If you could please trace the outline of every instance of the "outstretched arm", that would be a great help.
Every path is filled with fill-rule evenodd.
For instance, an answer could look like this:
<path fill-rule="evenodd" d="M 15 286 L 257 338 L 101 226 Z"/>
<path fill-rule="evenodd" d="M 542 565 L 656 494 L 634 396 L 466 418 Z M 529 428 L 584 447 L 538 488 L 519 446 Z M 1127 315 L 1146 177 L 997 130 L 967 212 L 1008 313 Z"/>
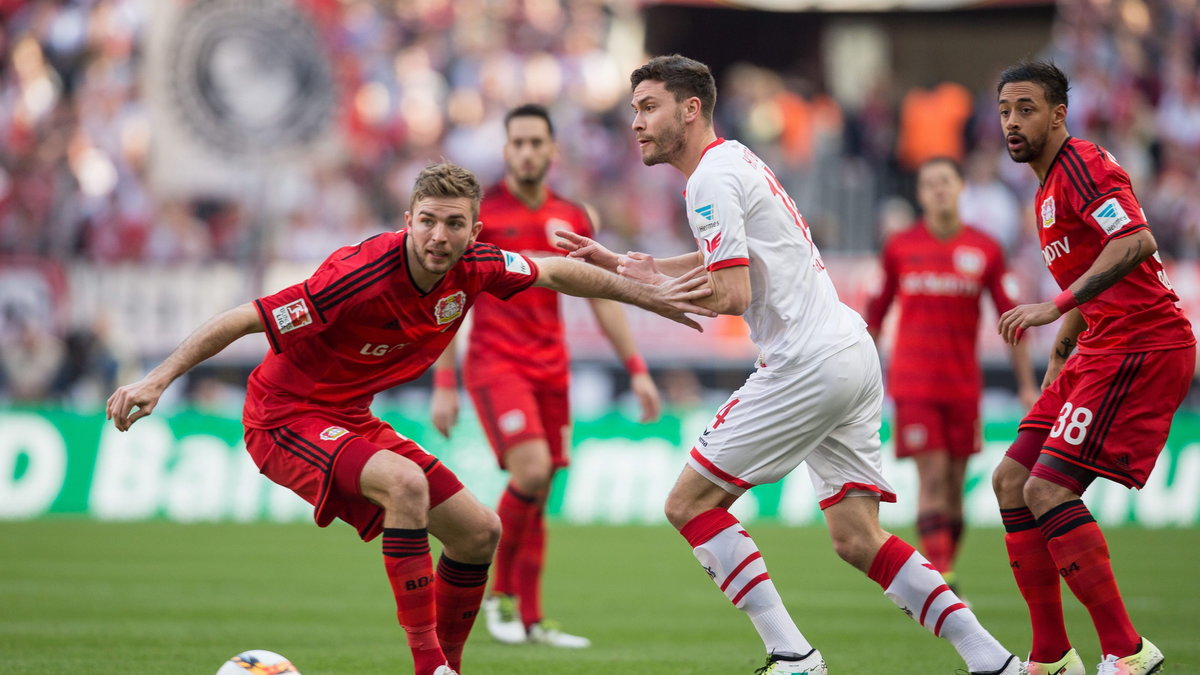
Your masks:
<path fill-rule="evenodd" d="M 660 416 L 661 408 L 659 392 L 647 369 L 644 361 L 638 353 L 622 306 L 614 301 L 592 298 L 590 302 L 591 308 L 601 329 L 611 344 L 618 357 L 625 365 L 630 377 L 630 388 L 638 398 L 642 413 L 641 422 L 655 421 Z"/>
<path fill-rule="evenodd" d="M 679 278 L 667 280 L 657 286 L 635 282 L 568 258 L 548 257 L 533 260 L 540 270 L 534 285 L 575 296 L 607 298 L 638 306 L 698 330 L 703 329 L 686 314 L 711 317 L 717 314 L 694 302 L 713 293 L 705 284 L 707 278 L 702 268 L 697 268 Z"/>
<path fill-rule="evenodd" d="M 1019 306 L 1005 313 L 999 321 L 999 332 L 1010 345 L 1016 344 L 1020 334 L 1028 327 L 1048 324 L 1080 304 L 1088 302 L 1115 283 L 1155 253 L 1157 249 L 1156 240 L 1147 228 L 1127 236 L 1111 240 L 1103 249 L 1092 265 L 1053 301 Z"/>
<path fill-rule="evenodd" d="M 182 342 L 165 360 L 139 381 L 119 388 L 108 398 L 106 413 L 108 419 L 112 419 L 116 428 L 121 431 L 127 431 L 133 423 L 152 412 L 163 392 L 174 380 L 200 363 L 221 351 L 242 336 L 265 330 L 254 304 L 247 303 L 226 311 L 207 321 Z"/>

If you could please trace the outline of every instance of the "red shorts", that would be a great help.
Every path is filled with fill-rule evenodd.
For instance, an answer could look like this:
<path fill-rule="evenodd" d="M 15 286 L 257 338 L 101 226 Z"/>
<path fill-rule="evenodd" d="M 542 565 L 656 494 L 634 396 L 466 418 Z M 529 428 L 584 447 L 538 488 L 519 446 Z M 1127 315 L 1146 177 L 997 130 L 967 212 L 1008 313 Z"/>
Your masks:
<path fill-rule="evenodd" d="M 247 450 L 262 473 L 274 482 L 289 488 L 314 506 L 314 520 L 323 528 L 337 517 L 355 527 L 364 541 L 369 541 L 382 532 L 383 509 L 362 495 L 360 479 L 363 468 L 371 456 L 382 450 L 388 450 L 411 460 L 425 471 L 429 484 L 430 509 L 437 506 L 462 489 L 463 485 L 451 470 L 413 441 L 398 434 L 387 424 L 373 416 L 339 419 L 332 415 L 326 418 L 307 416 L 294 418 L 282 426 L 270 429 L 246 429 L 245 436 Z"/>
<path fill-rule="evenodd" d="M 501 468 L 505 468 L 505 453 L 513 446 L 529 440 L 545 440 L 549 446 L 553 467 L 562 468 L 569 464 L 570 411 L 567 382 L 548 384 L 532 381 L 513 372 L 487 378 L 487 386 L 467 386 L 482 427 L 487 435 Z"/>
<path fill-rule="evenodd" d="M 1186 395 L 1192 379 L 1196 361 L 1196 347 L 1123 354 L 1076 354 L 1070 358 L 1057 378 L 1045 391 L 1020 425 L 1021 429 L 1040 429 L 1048 432 L 1037 466 L 1016 457 L 1037 476 L 1050 479 L 1072 468 L 1079 468 L 1130 487 L 1143 487 L 1166 441 L 1174 414 Z M 1063 462 L 1074 466 L 1063 472 L 1052 469 Z M 1039 474 L 1043 464 L 1049 467 L 1044 477 Z"/>
<path fill-rule="evenodd" d="M 895 438 L 896 457 L 907 457 L 932 451 L 946 451 L 953 457 L 964 458 L 981 451 L 981 436 L 978 401 L 946 402 L 906 400 L 895 400 Z"/>

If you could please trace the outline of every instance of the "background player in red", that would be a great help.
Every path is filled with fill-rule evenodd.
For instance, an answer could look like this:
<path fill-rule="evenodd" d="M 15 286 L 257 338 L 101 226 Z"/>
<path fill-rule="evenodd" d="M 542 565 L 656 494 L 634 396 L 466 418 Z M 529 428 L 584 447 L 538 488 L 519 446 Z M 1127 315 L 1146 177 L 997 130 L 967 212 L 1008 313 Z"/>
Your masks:
<path fill-rule="evenodd" d="M 308 280 L 223 313 L 205 323 L 141 381 L 119 388 L 108 400 L 107 413 L 121 432 L 152 412 L 163 391 L 175 379 L 242 336 L 265 331 L 272 349 L 250 376 L 243 418 L 247 449 L 263 474 L 314 504 L 314 520 L 323 527 L 338 517 L 355 527 L 365 541 L 382 534 L 385 569 L 394 592 L 399 622 L 405 629 L 417 675 L 453 675 L 460 667 L 463 647 L 482 599 L 489 565 L 500 534 L 499 518 L 467 492 L 452 472 L 431 455 L 370 413 L 374 394 L 417 377 L 429 367 L 457 331 L 467 310 L 483 292 L 505 298 L 534 285 L 583 296 L 599 295 L 634 303 L 699 329 L 683 312 L 712 313 L 689 302 L 710 293 L 698 268 L 686 283 L 651 286 L 633 283 L 578 262 L 555 257 L 537 261 L 475 241 L 482 225 L 478 220 L 480 188 L 472 173 L 449 163 L 427 167 L 416 180 L 405 229 L 376 236 L 333 253 Z M 427 534 L 437 537 L 444 546 L 435 574 Z"/>
<path fill-rule="evenodd" d="M 496 555 L 492 592 L 484 604 L 486 624 L 494 639 L 511 644 L 528 642 L 563 647 L 588 647 L 590 642 L 543 622 L 540 589 L 546 542 L 544 507 L 555 471 L 568 465 L 570 417 L 568 397 L 569 364 L 557 294 L 548 289 L 534 289 L 507 302 L 485 297 L 475 304 L 464 375 L 476 412 L 502 467 L 510 472 L 510 481 L 497 507 L 504 531 Z M 544 182 L 556 151 L 553 127 L 546 107 L 530 103 L 513 109 L 505 117 L 505 178 L 485 193 L 479 214 L 484 224 L 479 240 L 532 257 L 566 254 L 556 243 L 555 230 L 568 230 L 587 237 L 595 236 L 592 221 L 584 207 L 558 196 Z M 640 401 L 643 422 L 655 420 L 660 412 L 659 393 L 635 347 L 621 306 L 611 300 L 591 299 L 595 319 L 629 372 L 631 388 Z M 435 426 L 447 438 L 458 416 L 455 368 L 456 353 L 452 344 L 436 362 L 432 417 Z"/>
<path fill-rule="evenodd" d="M 895 404 L 894 436 L 897 457 L 914 457 L 918 474 L 917 529 L 923 553 L 954 587 L 954 563 L 963 531 L 963 494 L 967 459 L 981 449 L 979 411 L 982 383 L 976 348 L 980 323 L 980 302 L 986 290 L 1000 314 L 1016 306 L 1006 286 L 1006 269 L 1002 249 L 990 236 L 961 222 L 958 204 L 964 185 L 961 168 L 950 158 L 934 158 L 923 163 L 917 173 L 917 197 L 923 217 L 915 226 L 888 239 L 881 256 L 884 278 L 880 293 L 868 303 L 867 328 L 878 343 L 882 323 L 894 299 L 899 298 L 900 310 L 888 371 L 888 390 Z M 1039 393 L 1026 347 L 1021 344 L 1012 347 L 1012 359 L 1020 400 L 1028 411 Z"/>
<path fill-rule="evenodd" d="M 466 363 L 466 383 L 477 414 L 501 466 L 511 477 L 497 508 L 504 530 L 497 552 L 491 594 L 483 605 L 488 632 L 504 644 L 536 643 L 564 647 L 587 647 L 590 641 L 541 621 L 541 576 L 546 546 L 545 503 L 555 471 L 568 465 L 570 435 L 569 364 L 556 294 L 548 289 L 534 289 L 505 303 L 486 297 L 475 304 Z M 557 195 L 544 183 L 556 150 L 553 125 L 546 108 L 530 102 L 505 114 L 504 179 L 485 193 L 479 212 L 484 225 L 479 240 L 532 257 L 564 255 L 553 232 L 562 229 L 593 238 L 592 220 L 583 206 Z M 642 357 L 638 356 L 622 307 L 610 300 L 592 299 L 592 309 L 601 328 L 629 372 L 630 385 L 642 407 L 642 423 L 659 417 L 659 394 Z M 448 439 L 458 416 L 454 345 L 450 345 L 434 367 L 432 423 Z"/>
<path fill-rule="evenodd" d="M 1029 607 L 1033 631 L 1030 673 L 1083 674 L 1081 658 L 1071 646 L 1063 623 L 1059 575 L 1090 612 L 1104 656 L 1097 673 L 1157 673 L 1164 660 L 1163 653 L 1134 629 L 1113 575 L 1106 540 L 1080 496 L 1097 476 L 1134 488 L 1143 487 L 1166 440 L 1173 416 L 1188 391 L 1196 361 L 1194 335 L 1156 253 L 1156 244 L 1126 174 L 1110 153 L 1093 143 L 1070 137 L 1066 127 L 1068 81 L 1054 64 L 1021 63 L 1002 72 L 998 86 L 998 111 L 1012 160 L 1029 164 L 1041 183 L 1036 199 L 1038 231 L 1048 269 L 1063 291 L 1053 301 L 1019 306 L 1000 316 L 999 331 L 1008 343 L 1015 345 L 1024 329 L 1062 319 L 1040 399 L 1021 425 L 1017 439 L 994 473 L 994 485 L 1007 532 L 1006 542 L 1016 582 Z"/>

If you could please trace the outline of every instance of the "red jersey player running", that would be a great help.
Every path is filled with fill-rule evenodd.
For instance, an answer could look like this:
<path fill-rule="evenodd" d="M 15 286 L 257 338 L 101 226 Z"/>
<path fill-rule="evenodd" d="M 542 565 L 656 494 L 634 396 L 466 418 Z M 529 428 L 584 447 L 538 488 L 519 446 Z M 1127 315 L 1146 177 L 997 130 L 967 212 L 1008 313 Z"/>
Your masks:
<path fill-rule="evenodd" d="M 1172 418 L 1189 388 L 1196 361 L 1195 337 L 1163 270 L 1154 241 L 1127 175 L 1110 153 L 1095 144 L 1071 137 L 1066 128 L 1068 80 L 1055 65 L 1040 62 L 1015 65 L 1002 73 L 997 89 L 999 116 L 1012 160 L 1029 164 L 1041 183 L 1035 201 L 1039 237 L 1047 266 L 1063 292 L 1052 301 L 1016 307 L 1000 317 L 999 332 L 1013 345 L 1027 327 L 1047 324 L 1062 317 L 1040 400 L 1020 426 L 1018 437 L 992 477 L 1007 533 L 1005 538 L 1016 583 L 1029 608 L 1033 632 L 1029 672 L 1080 675 L 1085 669 L 1064 628 L 1059 575 L 1091 615 L 1104 656 L 1097 673 L 1138 675 L 1160 671 L 1164 654 L 1132 626 L 1114 576 L 1105 538 L 1080 496 L 1098 476 L 1136 489 L 1144 485 L 1167 438 Z"/>
<path fill-rule="evenodd" d="M 568 634 L 543 621 L 540 590 L 546 540 L 544 509 L 554 472 L 568 465 L 570 417 L 568 398 L 569 366 L 557 294 L 548 289 L 533 289 L 506 302 L 483 296 L 473 308 L 473 324 L 466 360 L 466 382 L 475 410 L 501 465 L 512 477 L 496 508 L 504 528 L 495 560 L 492 594 L 483 602 L 487 628 L 494 638 L 507 644 L 532 643 L 564 647 L 586 647 L 591 643 L 585 638 Z M 484 224 L 479 240 L 533 257 L 563 254 L 554 232 L 563 228 L 587 237 L 595 235 L 586 209 L 553 193 L 544 181 L 556 150 L 553 127 L 547 109 L 534 103 L 515 107 L 506 115 L 505 178 L 484 194 L 479 215 Z M 630 373 L 631 387 L 641 402 L 644 422 L 659 415 L 659 395 L 642 359 L 637 353 L 620 304 L 595 298 L 590 302 L 598 323 Z M 432 417 L 435 425 L 447 438 L 458 413 L 454 349 L 452 344 L 436 362 Z"/>
<path fill-rule="evenodd" d="M 243 421 L 247 450 L 263 473 L 313 504 L 316 524 L 326 526 L 336 517 L 354 526 L 365 541 L 382 534 L 384 563 L 418 675 L 454 675 L 461 667 L 462 650 L 482 599 L 488 568 L 501 532 L 498 516 L 475 499 L 442 463 L 373 415 L 369 407 L 374 394 L 416 378 L 430 366 L 460 326 L 466 310 L 484 293 L 506 298 L 533 285 L 588 297 L 600 296 L 630 302 L 698 328 L 683 312 L 712 314 L 689 302 L 709 294 L 699 268 L 683 283 L 653 287 L 635 283 L 562 257 L 537 260 L 477 242 L 480 188 L 472 173 L 449 163 L 427 167 L 417 178 L 404 230 L 382 234 L 334 252 L 308 280 L 223 313 L 205 323 L 141 381 L 119 388 L 108 400 L 107 413 L 121 432 L 152 412 L 163 391 L 175 379 L 242 336 L 266 331 L 271 349 L 249 378 Z M 435 571 L 430 552 L 428 533 L 442 541 L 443 550 Z"/>
<path fill-rule="evenodd" d="M 955 589 L 953 567 L 963 532 L 963 497 L 965 473 L 969 457 L 980 451 L 979 403 L 982 386 L 976 346 L 980 321 L 980 301 L 986 289 L 1001 314 L 1015 306 L 1004 284 L 1006 272 L 1003 254 L 998 244 L 986 234 L 960 222 L 958 202 L 964 186 L 961 168 L 950 158 L 937 158 L 926 161 L 917 172 L 917 198 L 924 218 L 913 227 L 890 238 L 882 253 L 884 280 L 880 293 L 868 304 L 868 330 L 877 341 L 885 315 L 897 295 L 901 310 L 888 371 L 888 390 L 895 403 L 894 437 L 897 457 L 915 457 L 919 483 L 917 507 L 917 530 L 923 553 Z M 1028 411 L 1039 394 L 1026 347 L 1022 343 L 1011 348 L 1020 399 Z"/>

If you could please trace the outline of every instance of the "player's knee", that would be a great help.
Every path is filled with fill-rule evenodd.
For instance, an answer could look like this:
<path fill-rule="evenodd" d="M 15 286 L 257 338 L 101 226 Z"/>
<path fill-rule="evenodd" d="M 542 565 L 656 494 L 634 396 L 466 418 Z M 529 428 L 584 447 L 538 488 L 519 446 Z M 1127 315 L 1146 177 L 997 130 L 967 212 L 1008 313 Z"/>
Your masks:
<path fill-rule="evenodd" d="M 465 540 L 460 543 L 461 547 L 480 559 L 490 560 L 496 549 L 502 533 L 502 527 L 500 518 L 495 512 L 489 509 L 485 509 L 478 519 L 478 523 L 466 536 Z"/>
<path fill-rule="evenodd" d="M 383 508 L 398 511 L 414 509 L 428 510 L 429 494 L 428 482 L 424 473 L 415 464 L 398 466 L 387 475 Z"/>
<path fill-rule="evenodd" d="M 680 530 L 696 515 L 696 508 L 690 501 L 671 494 L 668 497 L 664 505 L 664 512 L 668 521 L 675 529 Z"/>
<path fill-rule="evenodd" d="M 860 533 L 849 530 L 831 531 L 831 540 L 834 551 L 844 561 L 855 567 L 862 568 L 866 562 L 868 565 L 874 553 L 869 538 Z"/>
<path fill-rule="evenodd" d="M 1002 462 L 992 473 L 992 487 L 1001 508 L 1016 508 L 1026 503 L 1024 496 L 1024 490 L 1029 475 L 1028 471 L 1011 462 Z"/>

